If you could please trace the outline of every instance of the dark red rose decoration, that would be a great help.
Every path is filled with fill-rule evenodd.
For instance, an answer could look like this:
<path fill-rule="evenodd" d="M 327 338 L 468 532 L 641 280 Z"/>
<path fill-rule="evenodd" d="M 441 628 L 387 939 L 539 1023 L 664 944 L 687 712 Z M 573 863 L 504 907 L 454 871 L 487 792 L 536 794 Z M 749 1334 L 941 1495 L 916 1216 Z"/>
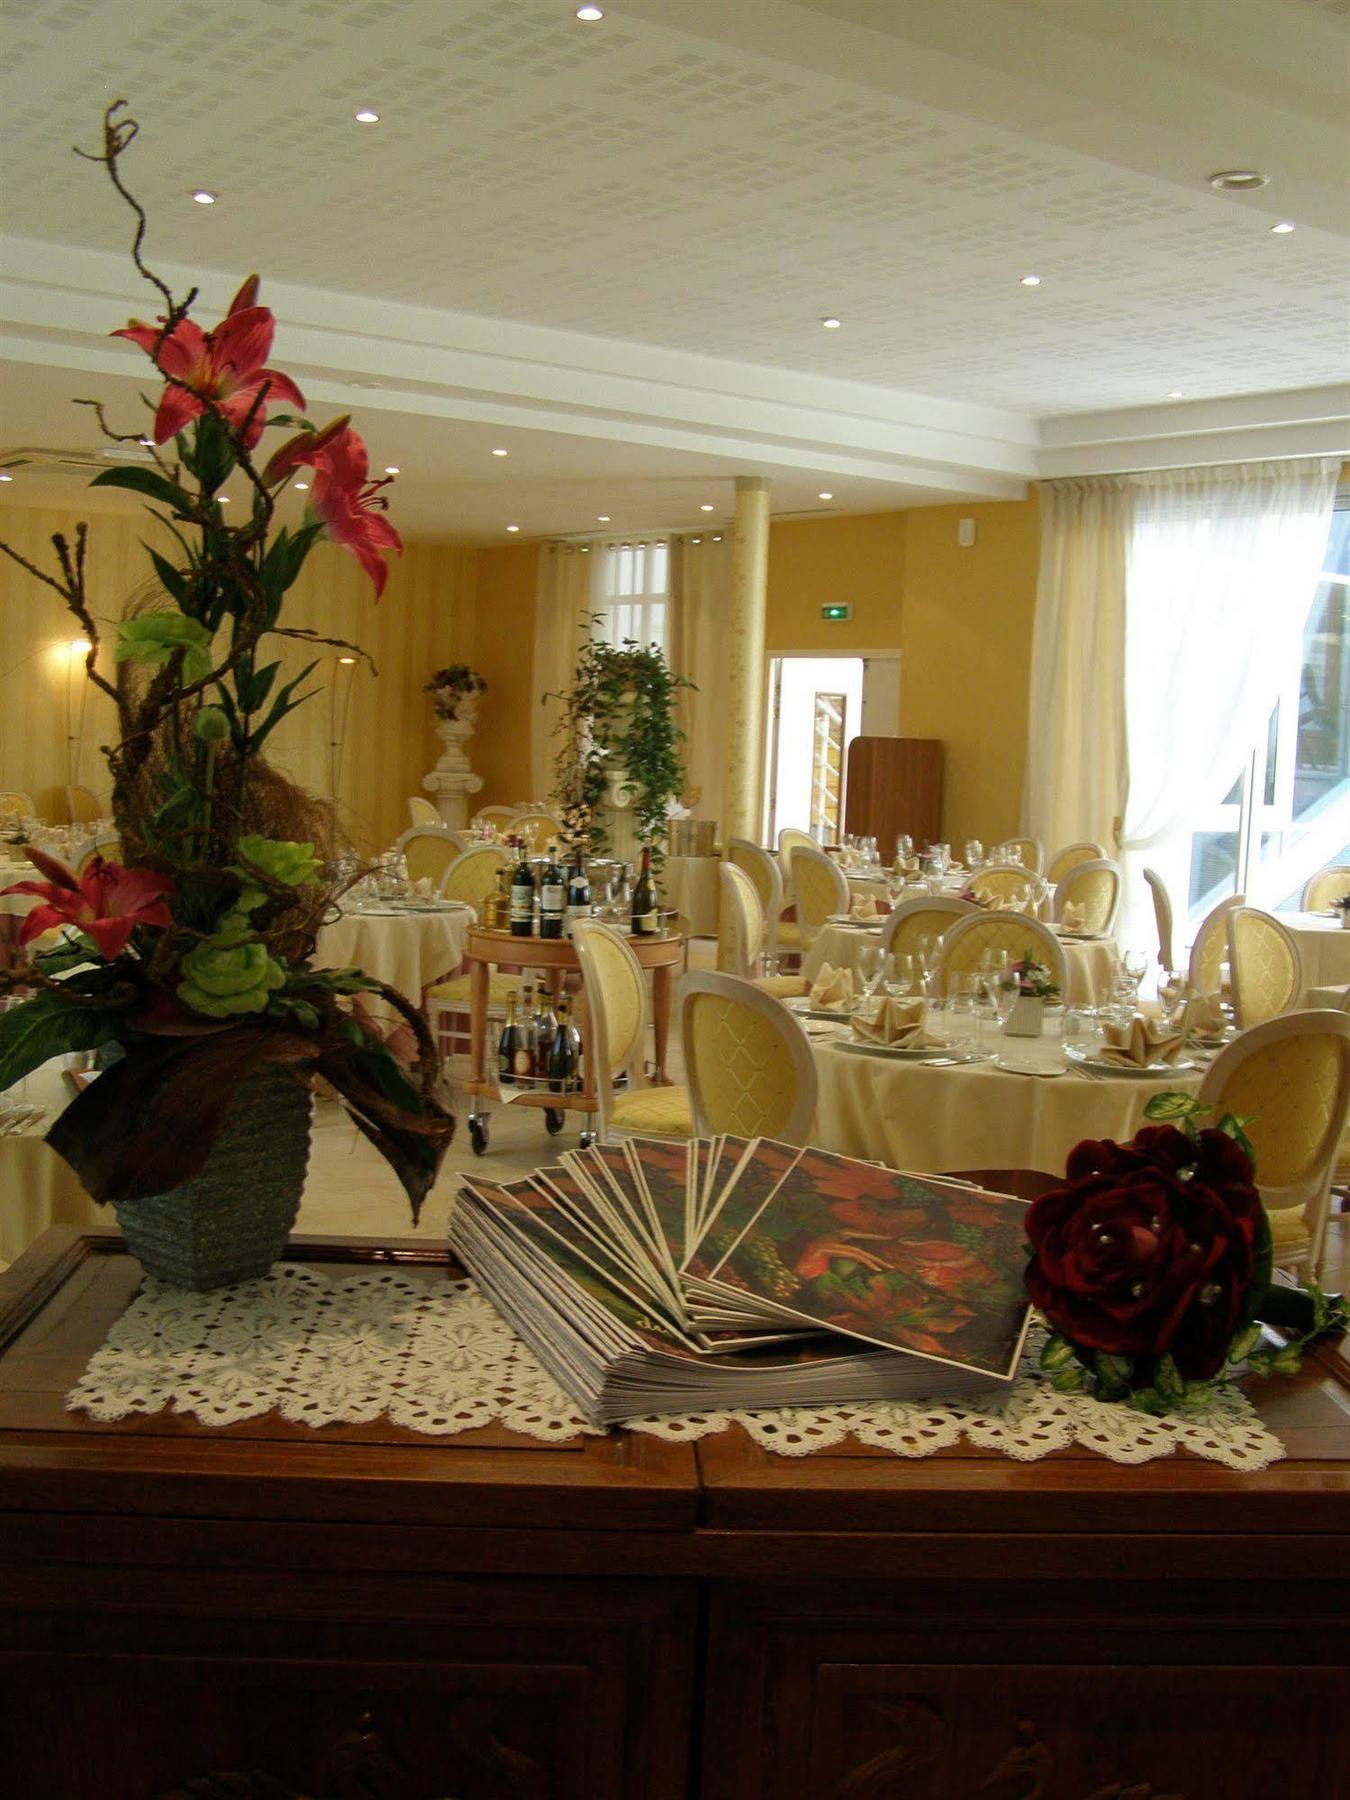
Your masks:
<path fill-rule="evenodd" d="M 1030 1257 L 1025 1277 L 1028 1294 L 1053 1329 L 1042 1360 L 1063 1390 L 1090 1384 L 1103 1399 L 1127 1399 L 1149 1411 L 1203 1400 L 1210 1382 L 1244 1357 L 1256 1368 L 1296 1368 L 1302 1343 L 1332 1327 L 1339 1316 L 1335 1297 L 1283 1288 L 1274 1292 L 1308 1301 L 1297 1322 L 1307 1327 L 1300 1340 L 1273 1351 L 1258 1350 L 1263 1303 L 1272 1289 L 1270 1227 L 1255 1184 L 1252 1158 L 1238 1119 L 1225 1118 L 1217 1129 L 1195 1129 L 1198 1104 L 1184 1095 L 1168 1095 L 1159 1110 L 1185 1124 L 1145 1126 L 1129 1144 L 1088 1141 L 1078 1145 L 1068 1159 L 1065 1182 L 1042 1195 L 1027 1212 Z"/>

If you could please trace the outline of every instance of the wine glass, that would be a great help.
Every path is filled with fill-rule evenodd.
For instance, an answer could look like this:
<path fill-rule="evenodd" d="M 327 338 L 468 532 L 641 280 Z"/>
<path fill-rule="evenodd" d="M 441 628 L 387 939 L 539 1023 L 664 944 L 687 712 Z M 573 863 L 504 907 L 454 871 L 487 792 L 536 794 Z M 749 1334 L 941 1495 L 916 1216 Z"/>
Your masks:
<path fill-rule="evenodd" d="M 860 942 L 856 950 L 856 966 L 863 984 L 862 997 L 867 998 L 873 994 L 879 982 L 883 968 L 883 954 L 880 944 L 875 942 Z"/>
<path fill-rule="evenodd" d="M 948 1042 L 953 1049 L 960 1053 L 969 1053 L 978 1047 L 980 1025 L 973 986 L 974 978 L 970 973 L 958 973 L 951 975 L 946 1005 Z"/>
<path fill-rule="evenodd" d="M 1138 949 L 1127 949 L 1120 955 L 1120 968 L 1123 980 L 1128 982 L 1131 1001 L 1137 1003 L 1139 989 L 1149 965 L 1147 955 Z"/>
<path fill-rule="evenodd" d="M 984 859 L 984 848 L 980 840 L 972 838 L 966 841 L 964 848 L 965 860 L 968 869 L 975 870 L 982 866 Z"/>
<path fill-rule="evenodd" d="M 995 987 L 995 1008 L 1000 1028 L 1005 1027 L 1020 996 L 1021 987 L 1019 973 L 1006 965 L 997 975 Z"/>
<path fill-rule="evenodd" d="M 922 968 L 912 953 L 901 953 L 890 956 L 887 960 L 887 989 L 895 997 L 909 997 L 922 994 L 924 985 Z"/>
<path fill-rule="evenodd" d="M 902 862 L 907 861 L 912 857 L 914 848 L 912 836 L 903 833 L 896 836 L 896 858 Z"/>
<path fill-rule="evenodd" d="M 942 939 L 937 935 L 925 933 L 918 938 L 916 952 L 923 974 L 925 993 L 931 993 L 940 955 Z"/>
<path fill-rule="evenodd" d="M 1183 1009 L 1187 995 L 1187 980 L 1180 972 L 1163 970 L 1159 974 L 1157 985 L 1157 996 L 1162 1017 L 1169 1027 L 1175 1025 Z"/>

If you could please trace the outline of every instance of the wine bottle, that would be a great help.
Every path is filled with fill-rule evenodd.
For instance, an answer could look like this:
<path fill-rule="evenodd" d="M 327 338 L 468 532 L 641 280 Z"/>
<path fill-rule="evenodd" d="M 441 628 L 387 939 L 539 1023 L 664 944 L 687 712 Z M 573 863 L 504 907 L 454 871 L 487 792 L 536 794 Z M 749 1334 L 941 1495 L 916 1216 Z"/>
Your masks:
<path fill-rule="evenodd" d="M 515 1084 L 516 1057 L 520 1041 L 520 1031 L 517 1019 L 517 995 L 514 989 L 508 993 L 506 1020 L 500 1037 L 498 1049 L 498 1061 L 499 1083 L 504 1086 Z"/>
<path fill-rule="evenodd" d="M 580 1063 L 580 1036 L 571 1020 L 568 1001 L 564 995 L 557 1003 L 556 1029 L 551 1040 L 546 1071 L 551 1092 L 566 1093 L 579 1091 L 581 1084 L 578 1078 Z"/>
<path fill-rule="evenodd" d="M 534 1054 L 536 1075 L 542 1079 L 547 1073 L 554 1039 L 558 1030 L 558 1018 L 551 997 L 541 991 L 534 1016 Z"/>
<path fill-rule="evenodd" d="M 515 1070 L 517 1080 L 523 1085 L 530 1083 L 538 1075 L 537 1040 L 537 1015 L 535 1007 L 533 982 L 524 982 L 520 1026 L 520 1038 L 516 1049 Z"/>
<path fill-rule="evenodd" d="M 533 936 L 535 885 L 534 877 L 529 865 L 525 842 L 521 840 L 518 846 L 518 859 L 513 872 L 511 884 L 510 925 L 510 934 L 521 937 Z"/>
<path fill-rule="evenodd" d="M 566 936 L 571 937 L 576 920 L 589 918 L 591 911 L 591 894 L 583 851 L 579 845 L 575 850 L 573 863 L 568 876 L 566 895 Z"/>
<path fill-rule="evenodd" d="M 550 842 L 547 849 L 547 860 L 540 879 L 540 923 L 539 934 L 541 938 L 558 939 L 563 936 L 566 890 L 564 873 L 558 862 L 556 843 Z"/>
<path fill-rule="evenodd" d="M 659 920 L 656 892 L 651 873 L 651 849 L 644 845 L 639 876 L 633 892 L 631 914 L 631 935 L 656 936 L 659 930 Z"/>

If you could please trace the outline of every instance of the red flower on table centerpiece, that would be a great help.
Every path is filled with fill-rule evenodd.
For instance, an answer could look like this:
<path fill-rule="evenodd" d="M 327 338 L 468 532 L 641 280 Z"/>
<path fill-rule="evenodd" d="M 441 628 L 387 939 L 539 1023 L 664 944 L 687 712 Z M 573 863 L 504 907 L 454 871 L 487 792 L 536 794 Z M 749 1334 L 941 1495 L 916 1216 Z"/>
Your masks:
<path fill-rule="evenodd" d="M 29 910 L 20 927 L 19 942 L 22 946 L 51 928 L 70 924 L 91 938 L 106 961 L 121 955 L 137 925 L 165 927 L 172 923 L 165 897 L 175 892 L 172 881 L 149 870 L 123 867 L 95 856 L 80 876 L 39 850 L 29 847 L 27 853 L 37 868 L 50 877 L 47 882 L 22 881 L 5 888 L 0 893 L 34 895 L 45 903 Z"/>
<path fill-rule="evenodd" d="M 260 277 L 253 275 L 241 286 L 219 326 L 206 333 L 191 319 L 184 316 L 164 335 L 162 321 L 154 326 L 135 320 L 110 335 L 133 341 L 146 351 L 169 381 L 159 403 L 154 426 L 155 443 L 165 443 L 207 410 L 204 400 L 213 400 L 235 430 L 248 425 L 243 441 L 249 449 L 257 443 L 266 423 L 269 403 L 282 402 L 304 409 L 304 396 L 287 375 L 264 366 L 272 346 L 276 319 L 269 309 L 256 305 Z"/>

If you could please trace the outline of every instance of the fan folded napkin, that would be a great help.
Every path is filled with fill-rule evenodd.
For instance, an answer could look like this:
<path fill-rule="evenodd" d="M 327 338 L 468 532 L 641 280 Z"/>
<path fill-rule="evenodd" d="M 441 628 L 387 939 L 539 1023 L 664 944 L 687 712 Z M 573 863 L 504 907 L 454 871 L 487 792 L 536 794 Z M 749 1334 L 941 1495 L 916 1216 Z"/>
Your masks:
<path fill-rule="evenodd" d="M 852 1005 L 854 997 L 853 971 L 847 967 L 835 968 L 826 961 L 821 967 L 809 991 L 808 999 L 812 1007 L 821 1010 L 846 1010 Z"/>
<path fill-rule="evenodd" d="M 1104 1042 L 1098 1060 L 1124 1067 L 1145 1067 L 1153 1063 L 1172 1063 L 1183 1048 L 1184 1038 L 1180 1032 L 1168 1032 L 1137 1014 L 1128 1025 L 1105 1025 Z"/>
<path fill-rule="evenodd" d="M 1063 907 L 1060 925 L 1064 931 L 1074 933 L 1084 933 L 1087 929 L 1087 903 L 1066 902 Z"/>
<path fill-rule="evenodd" d="M 1219 1037 L 1225 1034 L 1228 1022 L 1218 994 L 1190 994 L 1187 1000 L 1177 1028 L 1184 1034 L 1205 1037 Z"/>
<path fill-rule="evenodd" d="M 851 898 L 849 913 L 850 918 L 862 920 L 873 920 L 880 916 L 875 898 L 869 895 L 856 895 Z"/>
<path fill-rule="evenodd" d="M 1024 913 L 1028 910 L 1030 903 L 1029 895 L 1002 894 L 1000 895 L 991 895 L 984 903 L 988 910 L 1003 912 Z"/>
<path fill-rule="evenodd" d="M 936 1045 L 936 1041 L 924 1031 L 925 1002 L 921 1000 L 903 1001 L 887 997 L 874 1001 L 852 1016 L 851 1024 L 854 1035 L 866 1041 L 893 1047 L 921 1048 Z"/>

